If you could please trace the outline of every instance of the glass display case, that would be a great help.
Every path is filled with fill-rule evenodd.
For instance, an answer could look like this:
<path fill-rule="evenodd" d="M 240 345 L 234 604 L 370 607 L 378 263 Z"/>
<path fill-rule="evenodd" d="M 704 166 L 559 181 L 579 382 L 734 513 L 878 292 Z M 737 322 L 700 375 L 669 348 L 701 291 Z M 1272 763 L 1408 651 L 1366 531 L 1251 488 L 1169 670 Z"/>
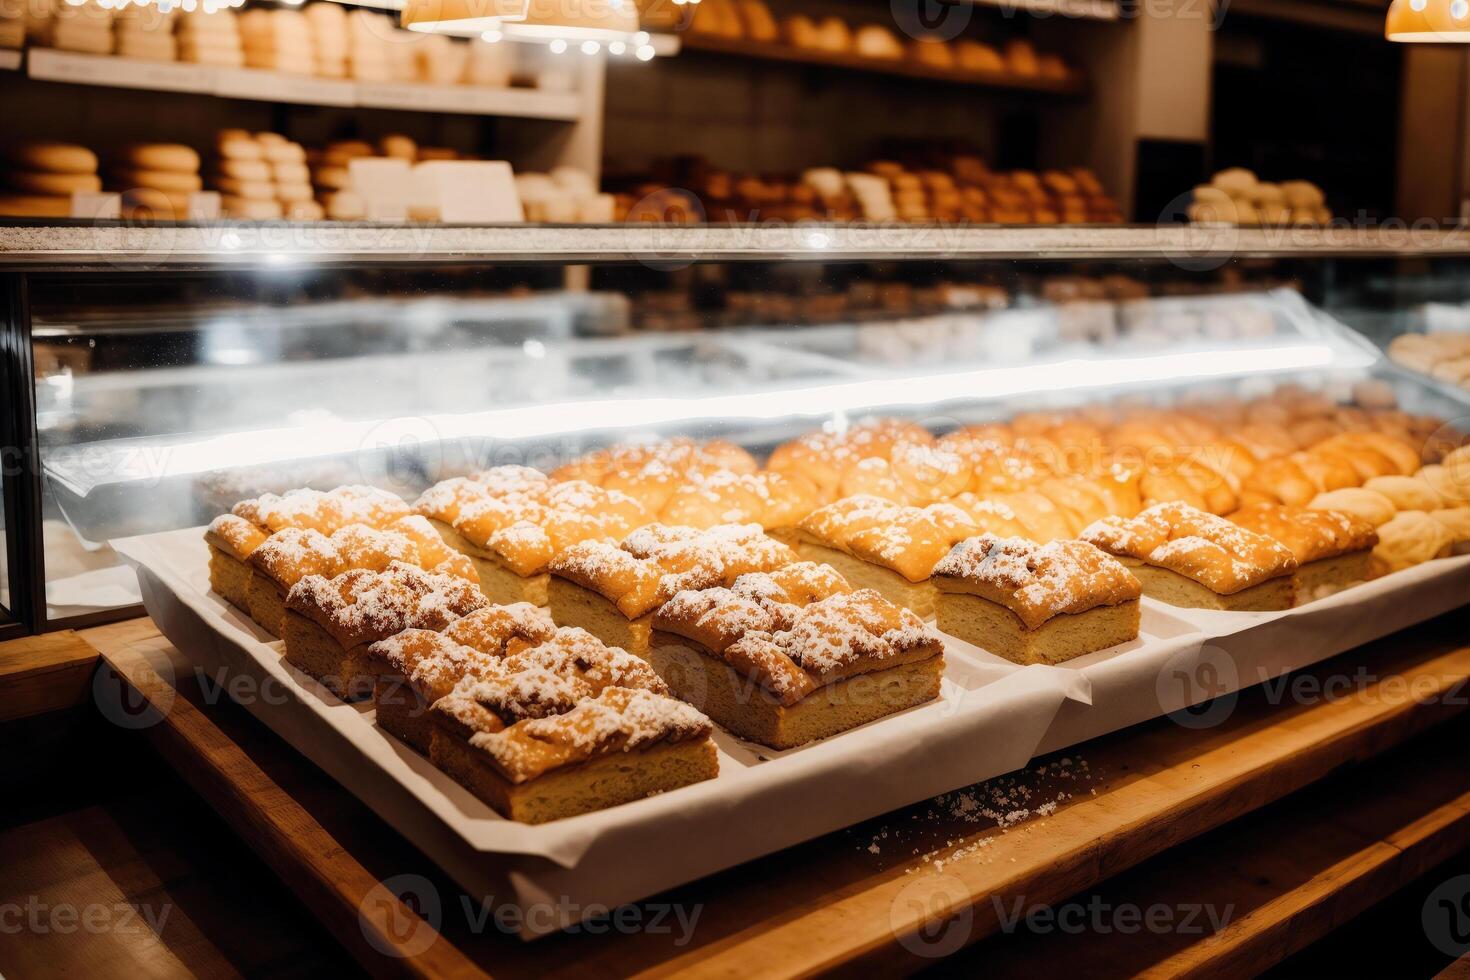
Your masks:
<path fill-rule="evenodd" d="M 6 228 L 0 235 L 11 409 L 4 511 L 8 565 L 0 593 L 11 632 L 52 629 L 135 614 L 138 585 L 107 544 L 118 537 L 203 524 L 244 496 L 367 482 L 410 497 L 440 479 L 507 462 L 549 469 L 600 446 L 681 436 L 731 439 L 759 455 L 805 431 L 848 427 L 871 415 L 906 417 L 936 433 L 1032 411 L 1119 402 L 1167 404 L 1225 394 L 1256 395 L 1290 381 L 1344 400 L 1355 383 L 1374 376 L 1390 383 L 1403 410 L 1465 422 L 1470 393 L 1387 360 L 1382 350 L 1401 333 L 1470 327 L 1470 249 L 1448 234 L 1401 242 L 1370 235 L 1302 234 L 1288 246 L 1239 231 L 1175 239 L 1157 229 L 974 229 L 929 240 L 920 229 L 805 228 L 367 229 L 264 242 L 225 228 Z"/>

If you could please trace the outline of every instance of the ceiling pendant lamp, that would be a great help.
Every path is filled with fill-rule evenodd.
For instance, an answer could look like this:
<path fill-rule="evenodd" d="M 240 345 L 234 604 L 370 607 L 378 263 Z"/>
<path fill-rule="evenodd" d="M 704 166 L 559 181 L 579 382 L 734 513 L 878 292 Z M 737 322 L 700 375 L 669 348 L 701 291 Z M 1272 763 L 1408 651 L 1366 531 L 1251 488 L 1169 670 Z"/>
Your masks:
<path fill-rule="evenodd" d="M 503 27 L 507 39 L 550 43 L 561 42 L 589 42 L 596 43 L 629 42 L 642 30 L 635 0 L 528 0 L 524 16 Z"/>
<path fill-rule="evenodd" d="M 1470 0 L 1393 0 L 1387 15 L 1385 35 L 1389 41 L 1417 43 L 1470 43 Z"/>
<path fill-rule="evenodd" d="M 502 30 L 505 23 L 526 17 L 528 0 L 405 0 L 399 20 L 404 28 L 423 33 L 441 33 L 470 37 L 478 36 L 485 32 Z"/>

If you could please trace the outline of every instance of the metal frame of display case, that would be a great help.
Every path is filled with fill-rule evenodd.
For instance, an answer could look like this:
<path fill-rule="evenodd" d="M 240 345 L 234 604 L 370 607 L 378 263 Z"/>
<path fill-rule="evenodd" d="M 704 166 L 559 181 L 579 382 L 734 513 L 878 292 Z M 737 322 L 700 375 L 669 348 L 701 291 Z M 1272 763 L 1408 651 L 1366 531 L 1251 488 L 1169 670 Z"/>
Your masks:
<path fill-rule="evenodd" d="M 7 465 L 4 482 L 6 557 L 10 571 L 11 621 L 0 623 L 0 639 L 36 632 L 90 626 L 140 615 L 142 606 L 123 607 L 52 620 L 48 618 L 42 514 L 43 492 L 29 300 L 30 274 L 73 276 L 214 273 L 295 265 L 323 269 L 610 264 L 641 264 L 662 272 L 698 263 L 912 261 L 985 262 L 1153 259 L 1171 263 L 1183 273 L 1208 272 L 1236 259 L 1470 258 L 1470 231 L 1373 232 L 1352 229 L 1262 230 L 1161 227 L 878 227 L 806 225 L 731 227 L 614 226 L 577 228 L 344 225 L 221 224 L 143 227 L 120 224 L 21 222 L 0 226 L 0 286 L 4 308 L 4 374 L 10 398 L 2 436 L 21 466 Z"/>

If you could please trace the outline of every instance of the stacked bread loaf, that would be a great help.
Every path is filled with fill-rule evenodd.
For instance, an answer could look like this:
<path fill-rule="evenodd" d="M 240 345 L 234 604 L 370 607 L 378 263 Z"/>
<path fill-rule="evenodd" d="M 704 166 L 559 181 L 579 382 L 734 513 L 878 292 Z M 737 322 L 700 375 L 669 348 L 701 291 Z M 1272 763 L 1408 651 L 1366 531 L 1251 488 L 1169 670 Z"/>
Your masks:
<path fill-rule="evenodd" d="M 1325 195 L 1316 185 L 1304 180 L 1286 181 L 1279 184 L 1260 181 L 1254 173 L 1243 168 L 1232 168 L 1217 173 L 1209 184 L 1196 187 L 1188 213 L 1191 221 L 1202 223 L 1220 223 L 1249 226 L 1320 225 L 1331 221 L 1332 213 L 1325 205 Z"/>
<path fill-rule="evenodd" d="M 349 76 L 349 60 L 348 21 L 346 9 L 337 3 L 315 3 L 305 7 L 302 13 L 309 26 L 311 41 L 311 57 L 315 74 L 324 78 L 343 79 Z"/>
<path fill-rule="evenodd" d="M 237 19 L 246 67 L 313 75 L 317 70 L 314 39 L 311 23 L 301 10 L 286 8 L 253 8 L 243 12 Z"/>
<path fill-rule="evenodd" d="M 234 10 L 221 9 L 210 12 L 198 8 L 180 13 L 176 29 L 178 56 L 180 61 L 216 67 L 241 67 L 246 64 L 241 35 Z"/>
<path fill-rule="evenodd" d="M 1470 391 L 1470 332 L 1435 332 L 1424 334 L 1404 334 L 1394 339 L 1387 348 L 1390 358 L 1403 366 Z"/>
<path fill-rule="evenodd" d="M 1011 39 L 1001 49 L 970 38 L 947 40 L 937 37 L 914 37 L 905 45 L 891 27 L 880 24 L 851 25 L 840 17 L 793 14 L 778 22 L 764 0 L 703 0 L 688 27 L 691 33 L 731 40 L 746 40 L 764 43 L 782 43 L 793 48 L 830 54 L 847 54 L 887 62 L 906 61 L 945 71 L 1067 81 L 1077 74 L 1059 55 L 1039 53 L 1029 39 Z"/>
<path fill-rule="evenodd" d="M 190 194 L 202 190 L 199 154 L 190 147 L 178 144 L 134 144 L 120 149 L 109 157 L 108 188 L 122 193 L 124 216 L 134 216 L 143 212 L 156 218 L 181 219 L 190 215 Z"/>
<path fill-rule="evenodd" d="M 350 77 L 362 82 L 387 82 L 412 80 L 412 76 L 405 77 L 395 73 L 395 66 L 401 62 L 393 56 L 394 39 L 397 29 L 388 17 L 359 9 L 351 11 L 347 16 L 348 66 Z"/>
<path fill-rule="evenodd" d="M 322 207 L 315 201 L 304 149 L 300 145 L 274 133 L 252 134 L 243 130 L 224 130 L 217 135 L 214 168 L 209 185 L 223 194 L 222 208 L 226 216 L 249 219 L 288 218 L 302 220 L 315 220 L 323 217 Z"/>
<path fill-rule="evenodd" d="M 113 26 L 114 12 L 110 6 L 104 7 L 94 0 L 76 5 L 68 3 L 53 6 L 49 20 L 47 44 L 54 48 L 91 54 L 111 54 L 114 48 Z"/>
<path fill-rule="evenodd" d="M 992 172 L 978 156 L 916 153 L 915 165 L 888 160 L 873 161 L 862 171 L 844 173 L 832 167 L 810 168 L 796 180 L 750 175 L 734 175 L 711 168 L 697 157 L 657 163 L 655 169 L 667 175 L 667 184 L 686 189 L 696 197 L 706 219 L 713 222 L 794 221 L 798 220 L 865 221 L 1044 223 L 1120 223 L 1123 213 L 1089 169 Z M 660 181 L 626 178 L 619 182 L 618 215 L 639 219 L 633 206 L 660 191 Z"/>
<path fill-rule="evenodd" d="M 174 31 L 174 11 L 162 11 L 156 6 L 144 4 L 126 7 L 118 11 L 114 19 L 115 51 L 118 56 L 153 61 L 177 61 L 177 47 Z"/>
<path fill-rule="evenodd" d="M 4 170 L 0 172 L 0 213 L 18 217 L 67 217 L 72 214 L 72 194 L 101 191 L 101 180 L 98 174 L 98 159 L 92 151 L 82 146 L 59 143 L 35 142 L 15 147 L 5 153 Z"/>

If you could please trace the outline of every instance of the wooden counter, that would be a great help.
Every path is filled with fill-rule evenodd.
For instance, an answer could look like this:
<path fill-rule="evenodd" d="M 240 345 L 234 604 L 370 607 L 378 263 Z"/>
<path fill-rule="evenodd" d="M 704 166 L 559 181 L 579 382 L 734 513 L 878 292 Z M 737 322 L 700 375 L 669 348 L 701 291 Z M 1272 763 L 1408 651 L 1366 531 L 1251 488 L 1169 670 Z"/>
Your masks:
<path fill-rule="evenodd" d="M 953 955 L 955 966 L 1002 975 L 1085 968 L 1089 977 L 1133 974 L 1250 975 L 1308 947 L 1384 897 L 1401 891 L 1470 848 L 1470 772 L 1461 749 L 1470 730 L 1470 611 L 1463 610 L 1300 672 L 1302 698 L 1284 699 L 1260 688 L 1245 692 L 1225 722 L 1201 731 L 1161 719 L 1039 761 L 1025 772 L 909 808 L 657 896 L 604 926 L 524 944 L 486 923 L 480 897 L 468 897 L 378 818 L 237 706 L 208 700 L 192 681 L 170 689 L 150 671 L 148 657 L 167 644 L 145 619 L 77 634 L 104 658 L 96 690 L 143 696 L 128 710 L 157 713 L 128 738 L 144 738 L 305 907 L 321 928 L 371 974 L 551 976 L 658 974 L 733 976 L 912 971 Z M 1128 934 L 1096 929 L 1065 937 L 1012 922 L 1017 910 L 1073 908 L 1085 896 L 1106 896 L 1105 908 L 1231 908 L 1229 920 L 1202 934 L 1176 928 Z M 143 932 L 136 950 L 108 935 L 108 955 L 88 963 L 94 974 L 134 975 L 147 962 L 156 976 L 208 971 L 186 955 L 199 935 Z M 17 885 L 0 882 L 0 910 L 22 894 L 86 891 L 77 880 L 43 874 L 52 845 L 29 824 L 0 832 L 0 861 L 14 861 Z M 44 962 L 49 944 L 79 937 L 0 931 L 0 975 L 14 964 Z M 117 878 L 102 860 L 75 873 L 103 888 Z M 1031 811 L 1003 829 L 976 811 Z M 158 968 L 159 941 L 175 954 L 176 970 Z M 411 885 L 406 904 L 380 883 Z"/>

